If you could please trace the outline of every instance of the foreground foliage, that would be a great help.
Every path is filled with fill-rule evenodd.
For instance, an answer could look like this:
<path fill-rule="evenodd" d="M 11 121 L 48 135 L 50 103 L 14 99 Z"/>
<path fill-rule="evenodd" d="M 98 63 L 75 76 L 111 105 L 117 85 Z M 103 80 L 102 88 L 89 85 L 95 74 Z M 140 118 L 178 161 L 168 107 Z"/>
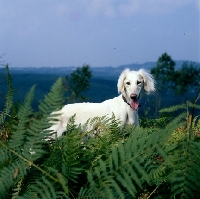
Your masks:
<path fill-rule="evenodd" d="M 13 104 L 13 97 L 12 80 L 7 66 L 6 70 L 7 72 L 8 90 L 4 109 L 0 114 L 0 134 L 1 138 L 0 143 L 0 198 L 10 198 L 14 199 L 33 198 L 80 198 L 138 198 L 142 199 L 149 198 L 198 198 L 200 195 L 200 158 L 199 154 L 200 150 L 200 121 L 198 116 L 194 116 L 194 110 L 200 108 L 196 101 L 199 99 L 199 91 L 195 98 L 194 102 L 172 107 L 162 110 L 164 112 L 169 112 L 180 111 L 179 116 L 162 121 L 156 121 L 156 125 L 146 125 L 145 128 L 128 125 L 124 128 L 121 128 L 120 123 L 114 117 L 110 118 L 103 117 L 99 118 L 90 118 L 83 129 L 74 124 L 74 117 L 71 118 L 66 128 L 66 135 L 59 139 L 54 140 L 50 139 L 51 132 L 46 130 L 50 125 L 49 121 L 51 112 L 61 107 L 64 101 L 64 95 L 62 89 L 62 80 L 60 77 L 52 87 L 50 91 L 39 104 L 39 111 L 36 113 L 32 110 L 31 103 L 34 96 L 34 85 L 27 94 L 23 103 L 17 106 Z"/>

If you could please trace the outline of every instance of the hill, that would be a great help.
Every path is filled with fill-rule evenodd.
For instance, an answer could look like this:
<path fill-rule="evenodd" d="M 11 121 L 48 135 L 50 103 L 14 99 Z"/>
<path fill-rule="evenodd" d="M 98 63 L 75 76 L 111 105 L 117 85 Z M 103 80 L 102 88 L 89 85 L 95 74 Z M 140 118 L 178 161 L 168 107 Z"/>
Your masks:
<path fill-rule="evenodd" d="M 125 68 L 129 68 L 132 70 L 137 70 L 141 68 L 145 69 L 150 72 L 151 68 L 155 67 L 156 63 L 157 62 L 147 62 L 142 64 L 135 63 L 131 64 L 121 65 L 117 67 L 108 66 L 98 67 L 91 67 L 93 77 L 99 77 L 105 79 L 114 79 L 120 75 L 121 71 L 125 69 Z M 50 67 L 46 66 L 46 67 L 21 67 L 10 67 L 10 70 L 11 74 L 50 74 L 57 75 L 61 76 L 70 74 L 70 73 L 76 69 L 76 67 L 72 66 L 54 67 Z M 176 69 L 180 68 L 182 65 L 184 61 L 176 61 Z M 195 63 L 199 65 L 200 63 Z M 2 70 L 1 68 L 0 71 Z"/>
<path fill-rule="evenodd" d="M 23 101 L 25 95 L 33 85 L 37 85 L 35 93 L 35 96 L 33 104 L 34 108 L 36 108 L 38 104 L 39 100 L 43 99 L 44 95 L 48 92 L 51 86 L 56 80 L 60 76 L 67 76 L 77 68 L 72 66 L 70 67 L 62 67 L 54 68 L 50 67 L 30 68 L 22 68 L 18 67 L 18 68 L 11 67 L 10 72 L 12 76 L 15 95 L 15 102 L 19 101 Z M 125 68 L 129 68 L 132 70 L 137 70 L 143 68 L 148 71 L 155 66 L 156 62 L 147 62 L 143 64 L 134 64 L 122 65 L 118 67 L 113 67 L 109 66 L 105 67 L 91 67 L 92 73 L 92 77 L 90 83 L 90 87 L 86 94 L 89 102 L 101 102 L 107 99 L 112 98 L 118 95 L 117 90 L 117 81 L 120 74 Z M 6 88 L 5 69 L 0 67 L 0 107 L 2 111 L 3 102 L 5 101 Z M 167 98 L 167 105 L 169 105 L 178 99 L 171 96 Z M 176 67 L 179 69 L 184 61 L 176 61 Z M 179 98 L 178 104 L 181 99 L 182 101 L 186 98 Z"/>

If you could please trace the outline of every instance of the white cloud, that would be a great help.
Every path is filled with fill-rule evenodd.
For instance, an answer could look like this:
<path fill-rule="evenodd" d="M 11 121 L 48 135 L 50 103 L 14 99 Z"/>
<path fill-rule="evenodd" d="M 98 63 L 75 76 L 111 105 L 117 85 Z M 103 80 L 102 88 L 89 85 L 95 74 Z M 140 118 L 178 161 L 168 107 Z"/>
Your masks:
<path fill-rule="evenodd" d="M 119 10 L 121 14 L 125 16 L 129 16 L 138 12 L 141 8 L 141 3 L 137 1 L 131 0 L 133 1 L 129 0 L 129 2 L 119 5 Z"/>
<path fill-rule="evenodd" d="M 89 3 L 87 11 L 90 16 L 95 16 L 102 15 L 108 17 L 115 17 L 116 15 L 116 13 L 114 5 L 114 0 L 93 0 Z"/>
<path fill-rule="evenodd" d="M 69 6 L 65 4 L 61 4 L 57 6 L 57 11 L 60 13 L 65 13 L 69 11 Z"/>
<path fill-rule="evenodd" d="M 146 14 L 162 14 L 169 13 L 176 10 L 177 9 L 184 6 L 193 5 L 198 9 L 200 9 L 199 4 L 199 0 L 122 0 L 124 1 L 116 0 L 83 0 L 81 1 L 79 0 L 79 6 L 81 6 L 85 11 L 85 8 L 89 16 L 93 17 L 102 16 L 110 18 L 116 17 L 119 13 L 123 16 L 131 16 L 135 14 L 141 13 Z"/>
<path fill-rule="evenodd" d="M 193 4 L 198 10 L 199 1 L 197 0 L 128 0 L 124 3 L 122 3 L 118 5 L 119 12 L 124 16 L 128 16 L 133 15 L 139 13 L 151 14 L 153 13 L 158 14 L 171 12 L 182 6 L 187 6 Z"/>

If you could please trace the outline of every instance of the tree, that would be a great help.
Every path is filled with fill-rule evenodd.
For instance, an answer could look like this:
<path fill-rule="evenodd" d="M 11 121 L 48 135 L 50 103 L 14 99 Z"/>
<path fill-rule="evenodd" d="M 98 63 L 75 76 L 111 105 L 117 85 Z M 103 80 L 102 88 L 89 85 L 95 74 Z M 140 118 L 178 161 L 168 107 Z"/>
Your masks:
<path fill-rule="evenodd" d="M 199 87 L 200 85 L 200 70 L 199 66 L 198 66 L 191 62 L 185 62 L 183 63 L 181 68 L 176 70 L 175 69 L 175 63 L 167 53 L 163 53 L 159 58 L 157 62 L 155 67 L 151 69 L 151 74 L 153 74 L 157 84 L 156 93 L 156 117 L 159 117 L 158 112 L 161 106 L 161 99 L 165 97 L 165 102 L 170 101 L 171 99 L 171 95 L 183 95 L 187 93 L 189 92 L 187 91 L 193 92 L 195 88 Z M 168 95 L 166 94 L 170 94 L 170 96 Z"/>
<path fill-rule="evenodd" d="M 164 94 L 165 94 L 173 87 L 174 83 L 173 84 L 173 79 L 175 68 L 175 63 L 170 56 L 166 53 L 164 53 L 159 57 L 155 67 L 151 69 L 151 75 L 152 73 L 156 81 L 156 89 L 155 110 L 155 114 L 156 118 L 159 118 L 160 116 L 159 111 L 161 107 L 162 98 Z"/>
<path fill-rule="evenodd" d="M 174 94 L 179 95 L 181 95 L 185 93 L 190 89 L 188 88 L 194 87 L 192 88 L 199 87 L 200 85 L 200 70 L 199 66 L 198 66 L 191 62 L 184 62 L 181 69 L 175 71 L 174 77 L 173 79 L 175 84 L 174 89 Z"/>
<path fill-rule="evenodd" d="M 156 67 L 151 69 L 151 74 L 153 74 L 155 79 L 156 79 L 157 85 L 157 89 L 159 92 L 163 92 L 162 91 L 166 92 L 166 89 L 171 89 L 173 87 L 174 83 L 174 79 L 175 63 L 170 56 L 167 53 L 163 53 L 159 58 L 156 64 Z M 164 87 L 165 89 L 163 89 Z"/>
<path fill-rule="evenodd" d="M 86 99 L 85 95 L 84 97 L 84 92 L 87 91 L 90 85 L 90 83 L 89 81 L 92 76 L 91 70 L 89 65 L 83 65 L 82 67 L 78 67 L 75 71 L 70 74 L 68 78 L 68 76 L 66 76 L 66 82 L 69 94 L 68 97 L 68 101 L 70 102 L 74 102 L 85 101 Z"/>
<path fill-rule="evenodd" d="M 151 74 L 153 74 L 155 79 L 156 79 L 157 85 L 157 90 L 160 92 L 164 91 L 165 92 L 168 90 L 172 90 L 174 95 L 182 95 L 188 91 L 189 87 L 196 87 L 200 86 L 200 80 L 199 82 L 200 76 L 200 67 L 191 62 L 185 62 L 183 63 L 181 68 L 177 70 L 175 70 L 175 63 L 167 53 L 163 53 L 159 58 L 156 64 L 156 67 L 151 69 Z"/>

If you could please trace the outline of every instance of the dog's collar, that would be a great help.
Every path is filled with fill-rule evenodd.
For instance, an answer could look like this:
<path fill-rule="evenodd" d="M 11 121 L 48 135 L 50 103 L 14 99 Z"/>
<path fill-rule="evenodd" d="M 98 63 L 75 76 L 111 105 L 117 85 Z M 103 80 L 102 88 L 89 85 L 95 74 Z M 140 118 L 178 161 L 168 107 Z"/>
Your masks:
<path fill-rule="evenodd" d="M 122 94 L 122 98 L 124 102 L 130 106 L 130 102 L 129 104 L 126 99 Z"/>
<path fill-rule="evenodd" d="M 127 100 L 123 95 L 122 93 L 122 98 L 124 102 L 130 106 L 132 108 L 130 104 Z M 138 98 L 139 100 L 140 97 L 140 93 Z M 141 107 L 140 103 L 138 107 Z"/>

